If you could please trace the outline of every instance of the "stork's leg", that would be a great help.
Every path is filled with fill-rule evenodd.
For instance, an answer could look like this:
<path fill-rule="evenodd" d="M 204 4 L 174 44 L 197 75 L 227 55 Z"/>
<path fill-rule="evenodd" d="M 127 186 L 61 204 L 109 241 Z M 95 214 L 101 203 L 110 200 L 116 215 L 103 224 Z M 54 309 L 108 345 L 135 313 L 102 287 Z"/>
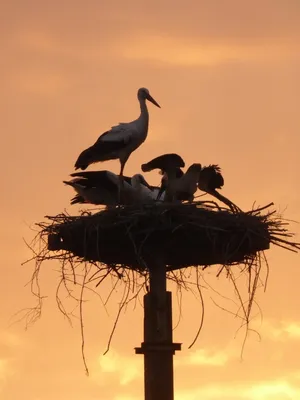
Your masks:
<path fill-rule="evenodd" d="M 121 204 L 121 190 L 122 192 L 124 188 L 124 184 L 123 173 L 126 161 L 121 161 L 121 166 L 119 178 L 118 193 L 118 200 L 120 206 Z"/>
<path fill-rule="evenodd" d="M 188 201 L 189 205 L 190 204 L 194 201 L 194 195 L 190 195 L 192 196 L 189 196 Z"/>
<path fill-rule="evenodd" d="M 121 161 L 121 166 L 120 175 L 122 178 L 122 183 L 123 181 L 123 174 L 126 161 Z"/>
<path fill-rule="evenodd" d="M 156 200 L 157 201 L 159 201 L 161 197 L 163 192 L 164 192 L 165 189 L 161 186 L 158 193 Z"/>
<path fill-rule="evenodd" d="M 161 173 L 163 176 L 161 180 L 160 188 L 157 196 L 156 201 L 159 201 L 164 191 L 166 197 L 166 193 L 168 185 L 168 181 L 167 179 L 168 177 L 165 171 L 162 170 Z"/>
<path fill-rule="evenodd" d="M 122 190 L 124 187 L 124 180 L 122 175 L 120 174 L 119 178 L 118 193 L 118 204 L 121 205 L 121 194 Z"/>

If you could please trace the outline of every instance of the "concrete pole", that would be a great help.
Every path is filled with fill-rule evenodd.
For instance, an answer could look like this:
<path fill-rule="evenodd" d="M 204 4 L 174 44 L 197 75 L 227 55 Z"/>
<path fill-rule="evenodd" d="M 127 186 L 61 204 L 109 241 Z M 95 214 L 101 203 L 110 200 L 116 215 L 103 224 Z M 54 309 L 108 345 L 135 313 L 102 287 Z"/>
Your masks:
<path fill-rule="evenodd" d="M 144 341 L 140 348 L 135 348 L 136 354 L 144 354 L 144 378 L 145 400 L 174 400 L 173 356 L 176 350 L 181 350 L 181 343 L 173 343 L 172 324 L 172 293 L 166 291 L 166 269 L 165 265 L 158 263 L 153 263 L 151 268 L 149 268 L 150 286 L 150 291 L 144 297 Z"/>

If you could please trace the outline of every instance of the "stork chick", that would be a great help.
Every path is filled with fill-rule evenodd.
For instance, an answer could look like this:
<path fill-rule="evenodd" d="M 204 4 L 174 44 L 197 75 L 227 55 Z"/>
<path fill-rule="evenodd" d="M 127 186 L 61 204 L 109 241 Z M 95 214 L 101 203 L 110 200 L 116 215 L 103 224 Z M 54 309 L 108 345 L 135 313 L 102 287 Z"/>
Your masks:
<path fill-rule="evenodd" d="M 71 186 L 77 193 L 75 197 L 71 200 L 71 204 L 82 203 L 86 203 L 98 205 L 105 205 L 109 207 L 114 207 L 120 204 L 125 205 L 142 204 L 154 201 L 157 195 L 158 188 L 149 185 L 141 174 L 137 174 L 132 177 L 124 176 L 124 183 L 120 191 L 121 195 L 119 199 L 119 187 L 120 185 L 119 176 L 109 171 L 92 171 L 80 172 L 71 174 L 74 179 L 70 181 L 64 181 L 65 184 Z"/>
<path fill-rule="evenodd" d="M 147 163 L 141 165 L 142 172 L 147 172 L 151 171 L 155 169 L 159 169 L 161 174 L 163 175 L 161 181 L 161 185 L 160 189 L 158 193 L 157 200 L 161 198 L 162 193 L 166 190 L 167 184 L 168 179 L 175 179 L 180 178 L 183 174 L 181 168 L 185 166 L 185 162 L 178 154 L 174 153 L 169 153 L 157 157 L 153 159 Z"/>
<path fill-rule="evenodd" d="M 148 184 L 148 183 L 143 176 L 144 175 L 139 174 L 135 174 L 131 179 L 131 184 L 135 191 L 135 197 L 136 203 L 140 203 L 144 204 L 148 203 L 152 203 L 156 201 L 157 195 L 159 189 L 158 187 L 154 187 Z"/>
<path fill-rule="evenodd" d="M 107 170 L 97 171 L 78 172 L 70 175 L 74 178 L 70 181 L 62 181 L 67 185 L 71 186 L 77 194 L 71 201 L 71 204 L 86 203 L 98 205 L 115 206 L 126 203 L 126 198 L 123 194 L 132 190 L 131 185 L 131 177 L 124 177 L 124 183 L 122 188 L 122 192 L 120 192 L 120 183 L 119 176 Z"/>
<path fill-rule="evenodd" d="M 221 169 L 217 164 L 213 164 L 206 167 L 203 167 L 200 173 L 198 184 L 198 188 L 202 191 L 207 193 L 211 195 L 219 200 L 228 206 L 232 211 L 236 211 L 241 212 L 241 209 L 233 203 L 227 198 L 219 193 L 216 189 L 222 189 L 224 183 L 224 179 L 221 173 Z"/>
<path fill-rule="evenodd" d="M 181 177 L 177 178 L 173 176 L 167 175 L 167 184 L 165 198 L 165 202 L 180 201 L 187 200 L 190 202 L 192 202 L 194 198 L 194 195 L 197 190 L 198 183 L 200 174 L 202 169 L 200 163 L 193 163 L 188 169 Z"/>

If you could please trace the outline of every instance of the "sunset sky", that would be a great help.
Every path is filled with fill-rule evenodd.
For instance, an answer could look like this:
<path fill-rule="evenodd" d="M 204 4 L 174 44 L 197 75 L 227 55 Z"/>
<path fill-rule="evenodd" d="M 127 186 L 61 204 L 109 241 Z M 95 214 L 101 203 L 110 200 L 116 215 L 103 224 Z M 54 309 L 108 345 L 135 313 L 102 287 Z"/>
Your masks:
<path fill-rule="evenodd" d="M 103 357 L 123 287 L 112 297 L 106 310 L 95 295 L 85 305 L 86 355 L 91 375 L 86 377 L 82 361 L 79 322 L 74 318 L 72 327 L 59 311 L 55 301 L 56 288 L 59 281 L 59 263 L 47 261 L 43 266 L 40 284 L 45 299 L 41 318 L 26 331 L 24 321 L 13 324 L 18 318 L 13 316 L 19 309 L 36 305 L 28 283 L 34 267 L 33 263 L 20 264 L 32 256 L 24 241 L 33 239 L 32 226 L 46 215 L 55 215 L 65 210 L 76 215 L 81 207 L 68 205 L 74 192 L 61 182 L 67 179 L 80 152 L 94 142 L 100 134 L 118 123 L 134 120 L 139 112 L 136 94 L 139 87 L 147 87 L 162 109 L 149 104 L 150 126 L 147 140 L 130 158 L 125 169 L 127 176 L 139 172 L 141 163 L 166 152 L 178 152 L 189 165 L 194 162 L 220 164 L 225 180 L 223 192 L 244 210 L 273 201 L 286 218 L 300 221 L 299 159 L 300 49 L 300 0 L 189 0 L 68 1 L 11 0 L 1 4 L 1 138 L 0 153 L 3 166 L 1 203 L 2 215 L 0 230 L 2 253 L 0 289 L 0 397 L 4 400 L 135 400 L 143 398 L 143 358 L 133 352 L 142 341 L 142 304 L 128 306 L 120 321 L 109 353 Z M 204 291 L 206 308 L 205 325 L 194 348 L 188 349 L 199 326 L 201 305 L 191 293 L 183 293 L 182 318 L 174 333 L 174 341 L 183 343 L 182 350 L 175 355 L 175 376 L 176 400 L 292 400 L 300 398 L 300 336 L 299 255 L 271 247 L 266 253 L 271 267 L 267 290 L 258 292 L 257 301 L 263 313 L 262 322 L 255 308 L 253 325 L 261 335 L 249 334 L 242 362 L 240 358 L 243 332 L 235 334 L 241 323 L 232 315 L 215 306 L 213 300 L 225 308 L 237 309 L 207 287 Z M 226 277 L 215 278 L 217 268 L 205 270 L 211 285 L 225 295 L 235 299 Z M 119 162 L 113 161 L 95 165 L 92 169 L 108 169 L 119 173 Z M 180 314 L 173 285 L 174 326 Z M 158 185 L 160 176 L 153 172 L 146 176 L 150 183 Z M 300 226 L 293 223 L 290 227 L 300 241 Z M 108 281 L 98 292 L 108 292 L 111 285 Z"/>

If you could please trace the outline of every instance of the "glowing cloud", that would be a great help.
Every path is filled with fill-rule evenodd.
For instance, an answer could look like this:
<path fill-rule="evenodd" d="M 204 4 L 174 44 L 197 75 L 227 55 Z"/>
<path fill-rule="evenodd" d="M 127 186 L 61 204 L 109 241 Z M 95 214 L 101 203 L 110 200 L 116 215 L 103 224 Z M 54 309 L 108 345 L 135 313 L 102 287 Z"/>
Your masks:
<path fill-rule="evenodd" d="M 271 381 L 248 386 L 235 385 L 229 386 L 227 385 L 221 386 L 217 384 L 193 389 L 195 390 L 179 391 L 175 397 L 176 400 L 217 400 L 221 399 L 232 400 L 286 400 L 299 398 L 300 390 L 292 386 L 288 382 L 282 381 Z"/>
<path fill-rule="evenodd" d="M 190 353 L 188 356 L 180 358 L 175 359 L 175 365 L 200 366 L 198 365 L 213 366 L 224 366 L 228 361 L 230 357 L 228 352 L 214 352 L 209 350 L 201 349 Z"/>
<path fill-rule="evenodd" d="M 123 357 L 115 352 L 111 351 L 111 352 L 104 356 L 100 356 L 98 360 L 101 372 L 101 373 L 112 374 L 114 375 L 117 374 L 121 385 L 126 385 L 138 378 L 142 376 L 142 370 L 141 366 L 142 360 L 131 358 Z"/>
<path fill-rule="evenodd" d="M 130 59 L 151 61 L 177 65 L 180 66 L 212 66 L 230 62 L 239 62 L 271 59 L 278 58 L 280 59 L 286 57 L 287 53 L 291 53 L 291 49 L 287 46 L 276 43 L 248 44 L 246 45 L 240 44 L 216 42 L 208 43 L 195 42 L 188 40 L 166 37 L 144 37 L 142 40 L 128 43 L 123 43 L 119 50 L 124 57 Z"/>
<path fill-rule="evenodd" d="M 294 388 L 287 382 L 281 381 L 283 382 L 272 382 L 254 385 L 248 392 L 249 394 L 249 398 L 253 398 L 259 400 L 265 400 L 270 399 L 274 400 L 278 399 L 279 400 L 283 400 L 284 398 L 289 399 L 294 399 L 299 398 L 300 392 L 295 388 Z"/>
<path fill-rule="evenodd" d="M 270 338 L 274 340 L 296 339 L 300 339 L 300 323 L 298 322 L 285 322 L 281 321 L 275 325 L 275 323 L 268 322 L 264 322 L 264 326 L 263 329 Z"/>

